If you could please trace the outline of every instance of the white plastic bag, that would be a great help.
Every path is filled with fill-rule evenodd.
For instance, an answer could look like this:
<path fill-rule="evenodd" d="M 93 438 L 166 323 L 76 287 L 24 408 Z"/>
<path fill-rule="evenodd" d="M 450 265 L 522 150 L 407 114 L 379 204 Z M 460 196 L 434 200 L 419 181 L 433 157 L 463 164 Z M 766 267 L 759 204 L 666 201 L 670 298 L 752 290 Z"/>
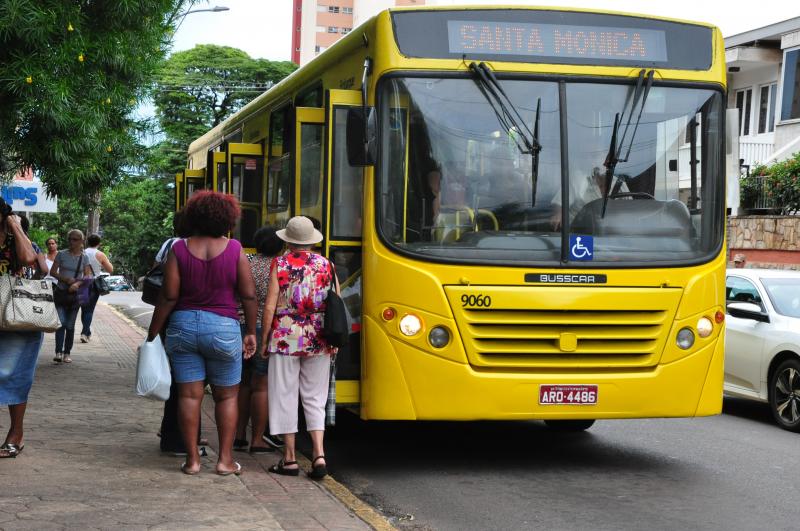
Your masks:
<path fill-rule="evenodd" d="M 137 369 L 136 392 L 140 396 L 157 400 L 166 401 L 170 396 L 171 377 L 169 363 L 161 338 L 157 336 L 153 341 L 149 342 L 145 339 L 139 350 Z"/>

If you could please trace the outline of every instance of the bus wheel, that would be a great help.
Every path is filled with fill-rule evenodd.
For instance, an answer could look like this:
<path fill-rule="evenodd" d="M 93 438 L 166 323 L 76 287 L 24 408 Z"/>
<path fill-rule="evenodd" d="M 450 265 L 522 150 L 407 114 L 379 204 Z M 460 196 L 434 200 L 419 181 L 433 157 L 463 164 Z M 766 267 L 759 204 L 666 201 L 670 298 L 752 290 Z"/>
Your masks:
<path fill-rule="evenodd" d="M 592 419 L 588 419 L 584 420 L 544 420 L 545 424 L 552 430 L 564 432 L 577 432 L 584 431 L 591 427 L 596 421 Z"/>

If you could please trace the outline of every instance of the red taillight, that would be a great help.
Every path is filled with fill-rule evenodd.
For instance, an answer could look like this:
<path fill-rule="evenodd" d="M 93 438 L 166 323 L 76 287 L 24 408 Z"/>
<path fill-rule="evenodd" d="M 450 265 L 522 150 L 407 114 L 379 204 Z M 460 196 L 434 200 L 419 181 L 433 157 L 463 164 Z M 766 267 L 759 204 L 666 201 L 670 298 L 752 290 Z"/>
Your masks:
<path fill-rule="evenodd" d="M 386 321 L 390 321 L 395 318 L 396 314 L 395 310 L 390 307 L 386 307 L 382 312 L 382 318 Z"/>
<path fill-rule="evenodd" d="M 717 311 L 715 314 L 715 321 L 718 325 L 719 324 L 723 322 L 725 318 L 725 314 L 721 311 Z"/>

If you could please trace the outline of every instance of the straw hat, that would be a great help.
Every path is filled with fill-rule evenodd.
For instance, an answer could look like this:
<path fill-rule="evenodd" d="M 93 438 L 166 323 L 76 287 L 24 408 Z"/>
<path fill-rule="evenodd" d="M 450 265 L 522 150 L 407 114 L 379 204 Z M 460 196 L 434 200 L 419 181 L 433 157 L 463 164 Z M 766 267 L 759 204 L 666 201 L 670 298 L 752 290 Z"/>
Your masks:
<path fill-rule="evenodd" d="M 295 216 L 289 220 L 285 228 L 276 232 L 278 237 L 288 243 L 299 245 L 310 245 L 322 241 L 323 237 L 322 233 L 315 229 L 312 222 L 309 218 L 302 216 Z"/>

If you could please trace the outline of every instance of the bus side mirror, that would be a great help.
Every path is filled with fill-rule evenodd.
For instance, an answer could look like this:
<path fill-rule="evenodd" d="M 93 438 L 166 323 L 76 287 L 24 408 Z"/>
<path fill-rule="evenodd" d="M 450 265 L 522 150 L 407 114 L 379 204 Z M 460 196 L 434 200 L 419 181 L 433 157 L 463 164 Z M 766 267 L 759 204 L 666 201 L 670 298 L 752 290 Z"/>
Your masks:
<path fill-rule="evenodd" d="M 348 161 L 351 166 L 361 167 L 374 165 L 376 161 L 377 149 L 376 131 L 377 127 L 375 107 L 350 107 L 348 111 L 346 124 L 347 150 Z"/>

